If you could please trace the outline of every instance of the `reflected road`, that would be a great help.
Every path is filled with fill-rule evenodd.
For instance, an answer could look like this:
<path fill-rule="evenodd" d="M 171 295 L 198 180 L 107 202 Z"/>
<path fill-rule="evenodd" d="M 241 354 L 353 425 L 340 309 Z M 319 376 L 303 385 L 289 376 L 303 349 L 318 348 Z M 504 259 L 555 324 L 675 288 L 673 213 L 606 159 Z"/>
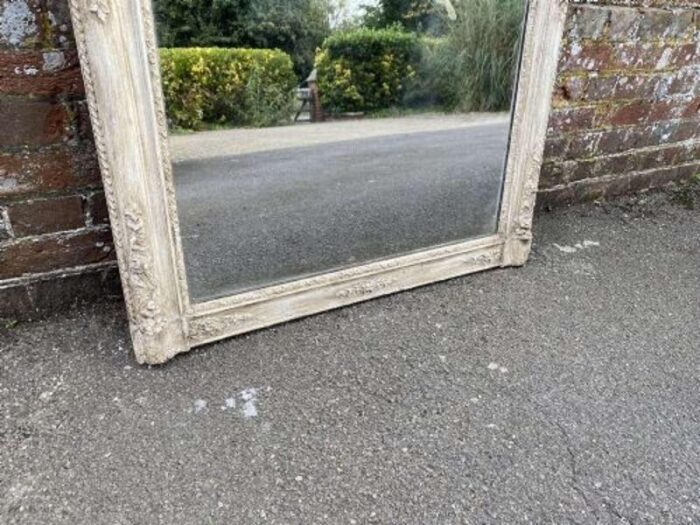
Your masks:
<path fill-rule="evenodd" d="M 190 292 L 194 300 L 212 298 L 288 280 L 495 232 L 497 221 L 508 130 L 508 119 L 438 130 L 409 132 L 332 141 L 336 135 L 306 146 L 185 160 L 174 161 L 174 174 Z M 325 124 L 315 125 L 315 134 L 323 131 Z"/>

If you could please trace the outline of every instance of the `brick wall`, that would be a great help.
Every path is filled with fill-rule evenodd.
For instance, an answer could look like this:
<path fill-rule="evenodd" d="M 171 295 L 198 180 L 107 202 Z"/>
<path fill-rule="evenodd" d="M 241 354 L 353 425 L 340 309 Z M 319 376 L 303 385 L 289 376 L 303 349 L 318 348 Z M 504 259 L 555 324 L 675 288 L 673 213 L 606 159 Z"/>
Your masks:
<path fill-rule="evenodd" d="M 21 312 L 23 317 L 60 308 L 78 300 L 103 295 L 115 291 L 114 257 L 97 162 L 93 145 L 80 70 L 72 35 L 67 2 L 46 0 L 0 0 L 0 177 L 0 316 L 12 317 Z"/>
<path fill-rule="evenodd" d="M 0 317 L 24 318 L 55 310 L 77 301 L 117 293 L 118 289 L 112 247 L 68 13 L 67 0 L 0 0 Z M 580 0 L 575 4 L 568 21 L 542 173 L 540 207 L 611 196 L 651 188 L 700 173 L 700 116 L 700 55 L 700 0 Z"/>
<path fill-rule="evenodd" d="M 661 186 L 671 181 L 691 177 L 700 171 L 700 10 L 682 6 L 700 6 L 700 2 L 660 1 L 635 2 L 629 1 L 594 2 L 574 7 L 568 19 L 541 177 L 540 206 L 548 206 L 614 196 Z M 657 7 L 638 8 L 641 3 Z M 671 5 L 676 9 L 661 9 Z"/>

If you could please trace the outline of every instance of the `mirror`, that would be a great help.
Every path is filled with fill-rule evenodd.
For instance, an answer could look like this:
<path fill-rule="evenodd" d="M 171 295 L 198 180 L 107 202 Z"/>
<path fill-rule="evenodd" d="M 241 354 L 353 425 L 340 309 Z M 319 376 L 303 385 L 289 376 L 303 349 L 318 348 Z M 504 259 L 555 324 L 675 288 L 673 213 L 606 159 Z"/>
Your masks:
<path fill-rule="evenodd" d="M 72 0 L 71 12 L 136 356 L 140 363 L 158 364 L 199 345 L 380 296 L 484 270 L 526 264 L 531 247 L 533 211 L 568 3 L 545 0 L 446 0 L 397 2 L 385 0 L 245 0 L 184 2 L 172 0 Z"/>
<path fill-rule="evenodd" d="M 497 231 L 511 121 L 511 111 L 526 1 L 447 0 L 395 6 L 390 2 L 337 2 L 326 0 L 258 0 L 236 10 L 196 3 L 192 6 L 171 0 L 157 0 L 156 18 L 173 174 L 189 292 L 192 302 L 201 302 L 493 234 Z"/>

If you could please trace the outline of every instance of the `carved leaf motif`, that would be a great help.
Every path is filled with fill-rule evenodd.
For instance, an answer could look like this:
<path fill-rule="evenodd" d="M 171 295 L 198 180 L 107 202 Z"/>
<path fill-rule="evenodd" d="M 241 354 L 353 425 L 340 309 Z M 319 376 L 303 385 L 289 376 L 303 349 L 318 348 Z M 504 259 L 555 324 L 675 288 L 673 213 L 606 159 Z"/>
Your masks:
<path fill-rule="evenodd" d="M 144 336 L 153 337 L 160 333 L 166 324 L 159 307 L 160 303 L 157 286 L 154 279 L 152 262 L 147 249 L 143 220 L 137 212 L 131 209 L 125 212 L 125 222 L 127 237 L 126 256 L 127 270 L 127 278 L 129 282 L 132 306 L 132 324 L 136 333 Z"/>
<path fill-rule="evenodd" d="M 101 23 L 105 23 L 107 19 L 110 14 L 110 0 L 90 0 L 88 6 L 89 11 L 94 14 Z"/>
<path fill-rule="evenodd" d="M 367 282 L 358 284 L 339 291 L 336 296 L 343 299 L 364 297 L 388 288 L 395 282 L 394 280 L 378 279 Z"/>
<path fill-rule="evenodd" d="M 218 317 L 194 320 L 190 323 L 189 332 L 190 338 L 197 340 L 202 340 L 214 337 L 219 337 L 227 331 L 252 320 L 254 316 L 250 314 L 233 314 Z"/>
<path fill-rule="evenodd" d="M 497 256 L 494 254 L 482 254 L 477 256 L 473 256 L 469 258 L 464 263 L 469 266 L 476 266 L 493 265 L 496 261 Z"/>

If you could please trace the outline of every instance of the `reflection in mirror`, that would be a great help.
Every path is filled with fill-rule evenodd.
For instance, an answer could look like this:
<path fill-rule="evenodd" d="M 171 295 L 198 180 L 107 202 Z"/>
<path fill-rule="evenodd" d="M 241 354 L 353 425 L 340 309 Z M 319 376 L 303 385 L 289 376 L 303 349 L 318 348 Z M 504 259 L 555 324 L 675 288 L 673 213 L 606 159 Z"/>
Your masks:
<path fill-rule="evenodd" d="M 181 234 L 190 293 L 194 303 L 496 233 L 510 128 L 510 109 L 526 0 L 441 0 L 416 2 L 321 0 L 262 0 L 224 3 L 200 2 L 185 7 L 176 0 L 156 0 L 155 7 L 161 50 L 161 71 L 171 137 L 170 142 Z"/>

